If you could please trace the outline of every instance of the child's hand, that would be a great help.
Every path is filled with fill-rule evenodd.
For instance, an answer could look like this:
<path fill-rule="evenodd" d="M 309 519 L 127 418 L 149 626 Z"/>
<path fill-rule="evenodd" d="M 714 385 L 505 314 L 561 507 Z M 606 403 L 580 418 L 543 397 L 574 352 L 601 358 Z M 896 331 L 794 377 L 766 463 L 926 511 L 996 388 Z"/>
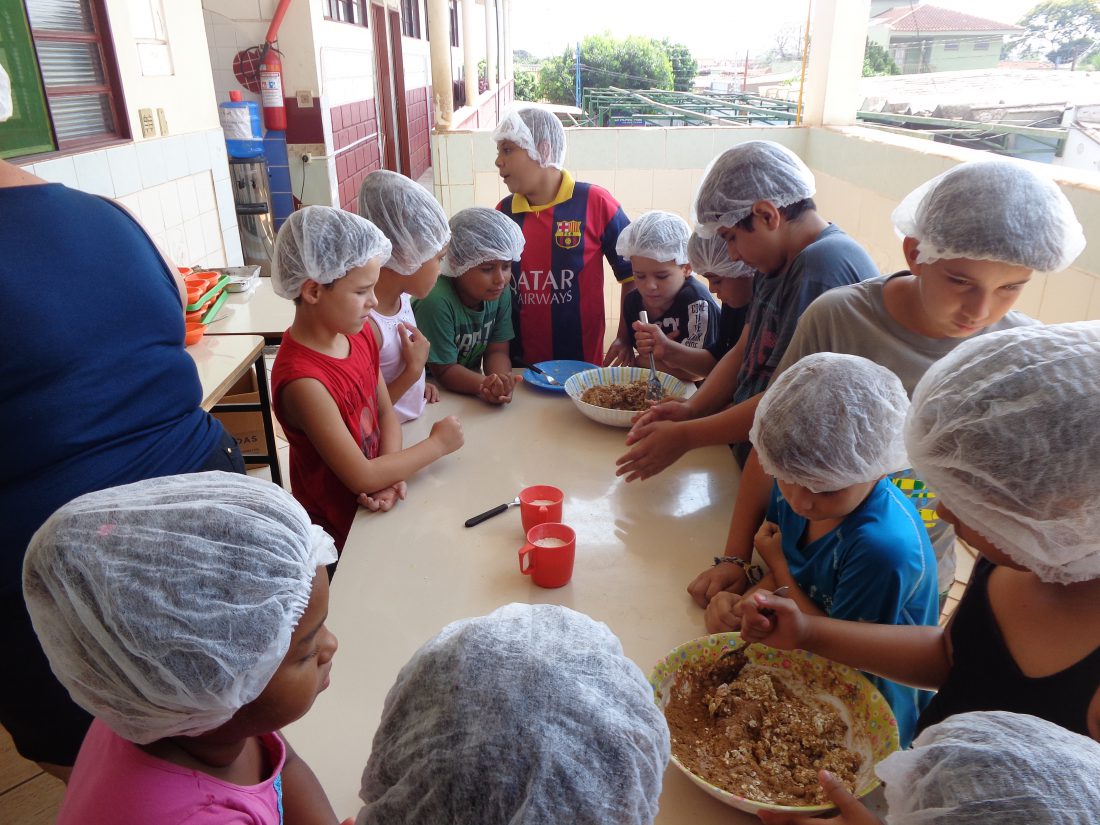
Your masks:
<path fill-rule="evenodd" d="M 741 636 L 749 642 L 760 642 L 779 649 L 793 649 L 804 648 L 808 630 L 808 620 L 794 601 L 776 596 L 769 591 L 757 590 L 750 596 L 739 600 L 734 609 L 741 619 Z"/>
<path fill-rule="evenodd" d="M 741 630 L 741 618 L 734 610 L 735 606 L 744 599 L 741 595 L 723 591 L 716 594 L 708 603 L 705 614 L 705 623 L 708 633 L 717 633 Z"/>
<path fill-rule="evenodd" d="M 822 770 L 818 775 L 820 784 L 832 803 L 836 806 L 839 816 L 827 819 L 798 816 L 785 813 L 766 811 L 759 811 L 757 815 L 765 825 L 881 825 L 880 820 L 846 789 L 830 772 Z"/>
<path fill-rule="evenodd" d="M 387 512 L 400 500 L 404 500 L 407 493 L 407 482 L 401 481 L 379 491 L 369 494 L 361 494 L 358 498 L 359 505 L 376 512 Z"/>
<path fill-rule="evenodd" d="M 616 460 L 616 476 L 626 476 L 625 481 L 644 480 L 663 471 L 686 453 L 688 448 L 681 429 L 673 422 L 658 421 L 650 423 L 634 424 L 625 442 L 632 447 Z"/>
<path fill-rule="evenodd" d="M 415 371 L 423 370 L 426 364 L 430 348 L 430 342 L 417 328 L 408 326 L 400 322 L 397 326 L 402 350 L 402 356 L 407 369 L 411 367 Z"/>
<path fill-rule="evenodd" d="M 484 376 L 479 393 L 482 399 L 491 404 L 500 405 L 510 403 L 514 387 L 516 382 L 514 377 L 510 374 L 492 374 Z"/>
<path fill-rule="evenodd" d="M 754 546 L 757 552 L 767 565 L 769 570 L 773 571 L 786 568 L 786 561 L 782 548 L 782 539 L 781 532 L 777 524 L 765 520 L 754 537 Z"/>
<path fill-rule="evenodd" d="M 457 417 L 453 416 L 448 416 L 434 423 L 428 437 L 437 441 L 444 449 L 444 455 L 451 453 L 463 446 L 464 438 L 462 426 Z"/>
<path fill-rule="evenodd" d="M 627 437 L 627 446 L 635 442 L 634 430 L 640 426 L 655 421 L 680 421 L 689 420 L 692 416 L 690 407 L 686 403 L 686 398 L 671 398 L 652 405 L 649 409 L 637 413 L 632 419 L 632 428 Z"/>
<path fill-rule="evenodd" d="M 424 397 L 427 404 L 436 403 L 440 401 L 440 396 L 438 388 L 433 383 L 426 382 L 424 389 Z"/>
<path fill-rule="evenodd" d="M 669 339 L 657 324 L 644 324 L 640 321 L 636 321 L 631 325 L 635 332 L 635 344 L 640 356 L 647 360 L 651 352 L 657 360 L 663 360 L 668 350 Z"/>
<path fill-rule="evenodd" d="M 705 609 L 713 598 L 721 592 L 742 593 L 749 583 L 745 572 L 740 566 L 730 563 L 723 563 L 714 565 L 701 573 L 689 584 L 687 590 L 698 606 Z"/>
<path fill-rule="evenodd" d="M 602 366 L 629 366 L 632 364 L 633 352 L 626 342 L 619 338 L 616 338 L 609 347 L 606 353 Z"/>

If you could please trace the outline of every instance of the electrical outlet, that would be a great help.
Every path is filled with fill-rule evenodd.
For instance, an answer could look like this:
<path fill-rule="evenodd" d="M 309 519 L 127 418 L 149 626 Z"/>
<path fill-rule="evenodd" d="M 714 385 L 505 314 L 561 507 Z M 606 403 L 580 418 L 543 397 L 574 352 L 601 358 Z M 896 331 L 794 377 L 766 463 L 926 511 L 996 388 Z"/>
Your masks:
<path fill-rule="evenodd" d="M 143 137 L 147 138 L 156 136 L 156 126 L 152 109 L 150 108 L 139 109 L 139 115 Z"/>
<path fill-rule="evenodd" d="M 160 130 L 160 134 L 163 136 L 167 136 L 169 132 L 168 124 L 166 114 L 163 108 L 157 108 L 157 114 Z"/>
<path fill-rule="evenodd" d="M 300 108 L 312 108 L 314 99 L 313 94 L 311 90 L 298 90 L 296 93 L 296 97 L 297 103 Z"/>

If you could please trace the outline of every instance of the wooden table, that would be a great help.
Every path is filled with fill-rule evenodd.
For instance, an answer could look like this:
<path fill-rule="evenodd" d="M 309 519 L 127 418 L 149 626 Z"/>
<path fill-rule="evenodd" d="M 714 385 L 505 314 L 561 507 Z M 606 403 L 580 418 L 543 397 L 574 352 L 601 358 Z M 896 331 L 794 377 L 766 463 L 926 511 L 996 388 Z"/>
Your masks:
<path fill-rule="evenodd" d="M 275 441 L 267 374 L 263 355 L 264 339 L 258 336 L 230 335 L 212 335 L 207 332 L 196 344 L 185 348 L 196 364 L 203 393 L 202 408 L 210 412 L 259 412 L 263 419 L 266 447 L 266 454 L 250 454 L 245 456 L 245 463 L 267 465 L 270 469 L 272 481 L 278 485 L 282 482 Z M 259 398 L 258 403 L 230 404 L 219 403 L 229 388 L 251 369 L 255 369 Z"/>
<path fill-rule="evenodd" d="M 280 297 L 273 292 L 270 277 L 261 277 L 255 290 L 247 294 L 231 294 L 224 307 L 233 311 L 224 317 L 209 324 L 207 334 L 228 335 L 259 335 L 269 344 L 280 343 L 283 334 L 293 321 L 295 305 L 292 301 Z"/>
<path fill-rule="evenodd" d="M 329 689 L 319 697 L 309 714 L 287 729 L 288 738 L 316 772 L 341 819 L 358 812 L 360 780 L 387 691 L 411 654 L 450 621 L 487 613 L 507 602 L 561 603 L 607 623 L 620 638 L 626 652 L 647 675 L 658 660 L 680 643 L 705 634 L 702 613 L 686 593 L 686 584 L 723 548 L 738 472 L 729 450 L 721 446 L 695 451 L 649 482 L 625 484 L 614 476 L 614 459 L 623 452 L 625 432 L 584 419 L 567 397 L 520 386 L 510 407 L 494 409 L 476 400 L 444 392 L 442 403 L 427 407 L 422 418 L 404 426 L 406 445 L 418 440 L 445 414 L 458 413 L 464 425 L 466 446 L 410 479 L 408 499 L 386 514 L 358 513 L 332 585 L 328 626 L 340 639 Z M 513 498 L 523 486 L 547 483 L 565 490 L 564 521 L 577 531 L 577 553 L 573 580 L 560 590 L 541 590 L 519 572 L 517 556 L 523 537 L 517 507 L 470 530 L 462 527 L 466 518 Z M 658 822 L 697 825 L 759 822 L 707 796 L 671 765 L 666 775 Z"/>

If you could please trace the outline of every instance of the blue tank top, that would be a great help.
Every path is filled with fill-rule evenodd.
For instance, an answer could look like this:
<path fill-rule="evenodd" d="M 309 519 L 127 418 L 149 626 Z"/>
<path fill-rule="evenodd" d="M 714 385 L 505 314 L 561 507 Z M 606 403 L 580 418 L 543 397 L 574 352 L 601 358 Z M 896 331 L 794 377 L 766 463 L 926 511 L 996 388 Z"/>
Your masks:
<path fill-rule="evenodd" d="M 113 202 L 56 184 L 0 188 L 0 298 L 3 308 L 0 329 L 0 434 L 3 456 L 0 462 L 0 595 L 20 592 L 23 554 L 33 533 L 57 508 L 83 493 L 153 477 L 199 470 L 224 433 L 219 423 L 201 409 L 201 389 L 195 365 L 183 346 L 184 322 L 178 289 L 161 256 L 140 226 Z"/>

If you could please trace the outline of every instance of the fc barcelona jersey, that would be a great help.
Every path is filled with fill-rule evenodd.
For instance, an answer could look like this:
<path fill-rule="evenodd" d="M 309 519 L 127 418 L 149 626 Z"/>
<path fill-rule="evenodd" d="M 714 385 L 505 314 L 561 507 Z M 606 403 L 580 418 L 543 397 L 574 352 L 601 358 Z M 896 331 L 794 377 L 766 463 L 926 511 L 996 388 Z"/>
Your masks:
<path fill-rule="evenodd" d="M 632 279 L 631 264 L 614 251 L 619 234 L 629 222 L 623 210 L 609 192 L 596 185 L 574 181 L 566 171 L 557 198 L 548 205 L 532 207 L 522 195 L 511 195 L 497 206 L 518 224 L 526 241 L 520 262 L 513 264 L 512 298 L 515 335 L 512 344 L 512 359 L 530 363 L 558 359 L 582 360 L 597 364 L 602 363 L 605 321 L 603 257 L 609 262 L 619 283 Z"/>

